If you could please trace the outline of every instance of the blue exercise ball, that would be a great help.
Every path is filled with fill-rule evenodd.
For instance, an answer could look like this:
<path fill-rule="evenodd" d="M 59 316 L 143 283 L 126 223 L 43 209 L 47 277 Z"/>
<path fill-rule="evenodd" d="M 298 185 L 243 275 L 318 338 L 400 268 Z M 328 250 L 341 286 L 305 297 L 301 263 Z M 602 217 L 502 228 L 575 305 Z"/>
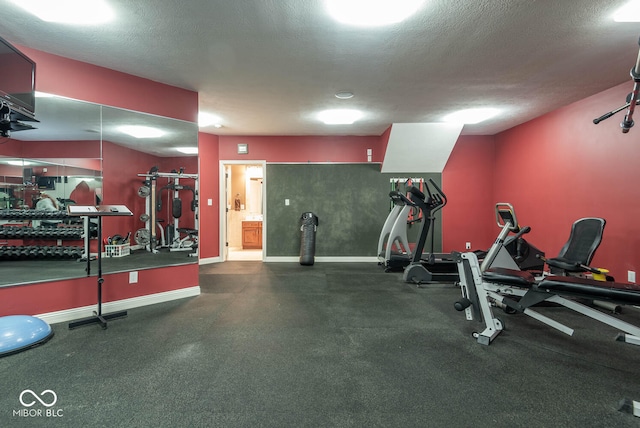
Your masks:
<path fill-rule="evenodd" d="M 20 352 L 42 344 L 49 340 L 53 335 L 53 331 L 48 323 L 39 318 L 25 315 L 13 315 L 9 316 L 0 317 L 0 357 Z"/>

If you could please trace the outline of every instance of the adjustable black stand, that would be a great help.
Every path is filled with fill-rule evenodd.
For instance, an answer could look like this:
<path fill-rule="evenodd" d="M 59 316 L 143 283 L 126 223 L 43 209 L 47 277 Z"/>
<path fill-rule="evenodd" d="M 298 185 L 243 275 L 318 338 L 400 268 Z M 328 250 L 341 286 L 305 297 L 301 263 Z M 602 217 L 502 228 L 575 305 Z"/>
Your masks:
<path fill-rule="evenodd" d="M 130 216 L 134 214 L 126 207 L 121 205 L 104 206 L 68 206 L 70 216 L 80 216 L 93 217 L 97 218 L 98 248 L 97 263 L 98 261 L 97 288 L 97 311 L 95 311 L 93 316 L 75 321 L 69 324 L 69 330 L 86 325 L 98 323 L 103 329 L 107 329 L 107 320 L 122 318 L 127 316 L 127 311 L 122 311 L 106 314 L 102 314 L 102 285 L 104 282 L 102 275 L 101 253 L 102 239 L 102 218 L 108 216 Z M 89 266 L 90 254 L 90 249 L 86 247 L 86 252 L 89 260 L 87 262 Z M 88 265 L 87 273 L 89 276 L 90 270 Z"/>
<path fill-rule="evenodd" d="M 622 133 L 629 133 L 630 128 L 634 126 L 633 115 L 636 106 L 640 104 L 640 51 L 639 51 L 635 67 L 630 70 L 630 75 L 634 82 L 633 91 L 627 95 L 626 104 L 593 120 L 593 124 L 597 124 L 604 120 L 627 108 L 627 112 L 623 120 L 620 125 Z M 638 42 L 640 46 L 640 38 Z"/>

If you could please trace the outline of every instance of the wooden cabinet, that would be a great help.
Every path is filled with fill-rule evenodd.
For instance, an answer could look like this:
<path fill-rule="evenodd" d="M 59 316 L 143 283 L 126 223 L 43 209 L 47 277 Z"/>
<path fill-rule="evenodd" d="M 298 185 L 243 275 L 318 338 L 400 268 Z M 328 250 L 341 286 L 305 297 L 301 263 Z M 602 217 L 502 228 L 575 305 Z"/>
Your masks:
<path fill-rule="evenodd" d="M 242 221 L 242 249 L 262 249 L 262 221 Z"/>

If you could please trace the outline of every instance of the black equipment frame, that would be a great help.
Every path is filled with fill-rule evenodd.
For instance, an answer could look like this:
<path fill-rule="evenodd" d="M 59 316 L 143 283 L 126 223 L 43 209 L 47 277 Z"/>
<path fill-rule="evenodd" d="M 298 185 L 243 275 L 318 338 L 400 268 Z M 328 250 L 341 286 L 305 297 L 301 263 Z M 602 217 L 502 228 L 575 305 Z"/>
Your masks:
<path fill-rule="evenodd" d="M 625 109 L 628 109 L 623 120 L 620 125 L 622 133 L 629 133 L 630 128 L 634 126 L 633 115 L 635 110 L 635 106 L 639 104 L 640 90 L 640 49 L 639 51 L 635 67 L 630 70 L 630 75 L 634 83 L 632 92 L 627 95 L 626 104 L 593 120 L 593 124 L 597 124 L 604 120 Z M 638 43 L 640 46 L 640 37 Z"/>
<path fill-rule="evenodd" d="M 88 217 L 97 219 L 98 248 L 97 263 L 98 268 L 97 279 L 97 309 L 92 316 L 69 323 L 68 327 L 71 329 L 91 324 L 99 324 L 103 329 L 107 329 L 107 320 L 122 318 L 127 316 L 127 311 L 122 311 L 106 314 L 102 314 L 102 288 L 104 281 L 102 273 L 102 221 L 103 217 L 123 216 L 132 216 L 133 214 L 125 205 L 80 206 L 73 205 L 68 207 L 69 216 Z M 87 275 L 90 276 L 90 257 L 87 257 Z M 86 248 L 87 255 L 90 255 L 90 249 Z"/>

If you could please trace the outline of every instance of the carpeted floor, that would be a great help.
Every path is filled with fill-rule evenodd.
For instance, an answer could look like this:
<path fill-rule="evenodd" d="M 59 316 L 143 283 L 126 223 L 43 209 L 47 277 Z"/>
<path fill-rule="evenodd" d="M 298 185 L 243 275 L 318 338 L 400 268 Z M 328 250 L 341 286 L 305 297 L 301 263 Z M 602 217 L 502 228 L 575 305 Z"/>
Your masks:
<path fill-rule="evenodd" d="M 421 289 L 401 282 L 400 274 L 385 273 L 374 264 L 320 263 L 308 267 L 293 263 L 229 262 L 201 267 L 201 296 L 132 310 L 127 318 L 111 321 L 106 331 L 95 325 L 69 331 L 66 324 L 53 325 L 56 335 L 43 346 L 1 359 L 0 426 L 140 427 L 638 427 L 640 419 L 616 410 L 617 401 L 625 397 L 640 400 L 640 348 L 614 341 L 615 330 L 562 308 L 547 307 L 539 310 L 577 329 L 571 338 L 522 315 L 503 315 L 507 328 L 490 347 L 478 345 L 470 336 L 477 327 L 452 308 L 460 293 L 454 285 L 440 284 Z M 54 406 L 22 406 L 19 395 L 28 389 L 39 395 L 49 389 L 58 397 Z M 640 326 L 640 311 L 629 309 L 620 317 Z M 43 393 L 41 400 L 49 405 L 53 393 Z M 35 401 L 31 393 L 24 393 L 22 401 Z"/>

